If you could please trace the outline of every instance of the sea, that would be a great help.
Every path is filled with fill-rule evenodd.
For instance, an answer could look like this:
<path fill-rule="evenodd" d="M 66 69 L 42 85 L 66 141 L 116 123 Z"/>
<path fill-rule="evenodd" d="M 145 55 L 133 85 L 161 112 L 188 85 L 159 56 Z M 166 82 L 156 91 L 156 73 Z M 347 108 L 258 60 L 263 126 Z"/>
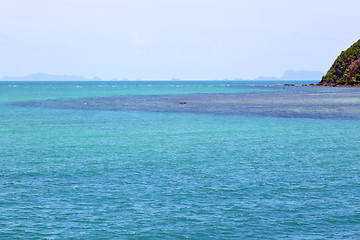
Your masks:
<path fill-rule="evenodd" d="M 360 88 L 305 87 L 300 85 L 315 82 L 291 81 L 295 86 L 285 87 L 282 81 L 96 81 L 92 82 L 0 82 L 0 239 L 257 239 L 360 239 Z"/>

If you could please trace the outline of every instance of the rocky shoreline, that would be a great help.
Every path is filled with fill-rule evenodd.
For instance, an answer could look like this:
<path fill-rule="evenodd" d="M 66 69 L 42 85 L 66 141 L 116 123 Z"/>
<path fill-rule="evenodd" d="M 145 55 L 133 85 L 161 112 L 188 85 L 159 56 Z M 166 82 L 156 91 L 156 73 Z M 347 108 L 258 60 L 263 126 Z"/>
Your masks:
<path fill-rule="evenodd" d="M 326 82 L 320 82 L 316 84 L 310 83 L 312 84 L 304 84 L 300 85 L 290 84 L 288 83 L 283 85 L 283 87 L 360 87 L 360 84 L 338 84 Z"/>
<path fill-rule="evenodd" d="M 320 82 L 316 84 L 304 84 L 300 85 L 288 84 L 284 84 L 283 87 L 309 87 L 318 86 L 335 87 L 360 87 L 360 84 L 339 84 L 328 82 Z"/>
<path fill-rule="evenodd" d="M 335 87 L 360 87 L 360 84 L 347 84 L 349 83 L 344 84 L 340 84 L 329 82 L 320 82 L 316 84 L 316 86 L 320 86 Z"/>

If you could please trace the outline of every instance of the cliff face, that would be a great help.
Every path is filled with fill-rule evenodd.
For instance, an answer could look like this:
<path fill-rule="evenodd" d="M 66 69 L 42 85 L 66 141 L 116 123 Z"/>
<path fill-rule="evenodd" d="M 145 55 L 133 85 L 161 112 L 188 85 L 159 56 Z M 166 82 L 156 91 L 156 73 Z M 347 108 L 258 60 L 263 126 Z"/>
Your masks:
<path fill-rule="evenodd" d="M 345 51 L 342 52 L 337 58 L 327 73 L 317 85 L 322 86 L 360 86 L 360 40 L 359 40 Z"/>

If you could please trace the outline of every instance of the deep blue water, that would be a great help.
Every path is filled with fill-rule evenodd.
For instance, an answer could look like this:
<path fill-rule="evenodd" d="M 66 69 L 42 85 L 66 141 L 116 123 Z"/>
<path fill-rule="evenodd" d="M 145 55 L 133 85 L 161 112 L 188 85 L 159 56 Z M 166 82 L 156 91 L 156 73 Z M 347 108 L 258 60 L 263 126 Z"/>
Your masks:
<path fill-rule="evenodd" d="M 228 82 L 29 82 L 0 83 L 0 239 L 360 239 L 360 146 L 359 89 L 325 88 L 282 88 L 282 82 Z M 186 105 L 179 104 L 185 98 Z"/>

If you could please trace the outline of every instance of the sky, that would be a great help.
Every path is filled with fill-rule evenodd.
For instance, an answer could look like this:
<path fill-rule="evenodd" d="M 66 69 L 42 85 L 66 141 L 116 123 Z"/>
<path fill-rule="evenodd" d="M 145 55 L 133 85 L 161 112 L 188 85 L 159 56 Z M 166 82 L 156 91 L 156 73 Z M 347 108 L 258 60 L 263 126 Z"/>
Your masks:
<path fill-rule="evenodd" d="M 348 47 L 360 38 L 359 18 L 360 8 L 360 0 L 176 0 L 0 0 L 0 76 L 21 76 L 41 72 L 52 74 L 85 76 L 89 78 L 98 77 L 105 79 L 127 79 L 160 80 L 177 78 L 186 80 L 215 79 L 253 79 L 260 75 L 280 77 L 286 70 L 309 70 L 326 72 L 340 52 Z"/>

